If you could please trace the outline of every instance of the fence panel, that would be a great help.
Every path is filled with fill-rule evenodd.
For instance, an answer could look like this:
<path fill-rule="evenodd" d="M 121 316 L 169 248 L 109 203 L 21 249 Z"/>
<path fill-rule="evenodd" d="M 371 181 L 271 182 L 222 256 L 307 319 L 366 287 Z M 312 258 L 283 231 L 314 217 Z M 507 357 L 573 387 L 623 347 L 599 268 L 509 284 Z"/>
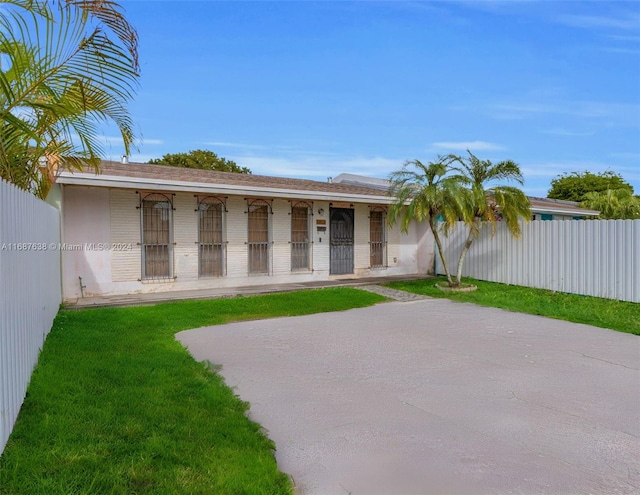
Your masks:
<path fill-rule="evenodd" d="M 471 246 L 464 265 L 463 275 L 478 279 L 633 302 L 640 302 L 640 220 L 604 220 L 558 221 L 533 221 L 522 224 L 522 236 L 520 240 L 513 239 L 504 225 L 500 223 L 493 238 L 489 226 L 483 229 L 480 236 Z M 447 238 L 443 236 L 443 244 L 449 269 L 455 271 L 457 261 L 469 229 L 460 221 Z M 440 257 L 436 251 L 436 271 L 440 274 L 444 273 Z"/>
<path fill-rule="evenodd" d="M 5 182 L 0 179 L 0 454 L 4 449 L 21 407 L 32 372 L 37 362 L 38 356 L 61 302 L 61 282 L 59 246 L 60 240 L 60 216 L 57 209 Z"/>

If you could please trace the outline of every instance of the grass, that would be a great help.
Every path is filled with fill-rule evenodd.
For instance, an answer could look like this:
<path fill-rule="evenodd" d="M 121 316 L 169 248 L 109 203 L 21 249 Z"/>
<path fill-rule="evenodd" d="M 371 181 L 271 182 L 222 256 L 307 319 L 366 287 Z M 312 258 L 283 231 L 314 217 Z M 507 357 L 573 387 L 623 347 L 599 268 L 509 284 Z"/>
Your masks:
<path fill-rule="evenodd" d="M 453 300 L 506 309 L 511 311 L 538 315 L 611 329 L 640 336 L 640 304 L 551 291 L 468 279 L 463 280 L 478 286 L 477 291 L 462 293 L 442 292 L 434 286 L 436 282 L 447 282 L 445 277 L 434 278 L 385 284 L 390 287 L 438 298 L 448 298 Z"/>
<path fill-rule="evenodd" d="M 385 299 L 377 295 L 349 288 L 333 288 L 254 297 L 169 303 L 152 306 L 60 312 L 43 349 L 15 428 L 0 461 L 0 493 L 5 494 L 235 494 L 292 494 L 289 477 L 278 471 L 273 454 L 274 444 L 245 415 L 248 405 L 237 398 L 218 375 L 201 363 L 196 363 L 181 344 L 175 340 L 174 334 L 185 329 L 250 319 L 307 314 L 368 306 Z"/>

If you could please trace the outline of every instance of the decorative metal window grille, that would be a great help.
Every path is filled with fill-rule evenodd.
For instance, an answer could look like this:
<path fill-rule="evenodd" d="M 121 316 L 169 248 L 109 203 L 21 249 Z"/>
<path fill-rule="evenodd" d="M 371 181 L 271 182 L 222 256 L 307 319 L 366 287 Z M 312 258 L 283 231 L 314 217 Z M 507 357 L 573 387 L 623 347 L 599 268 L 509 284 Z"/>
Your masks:
<path fill-rule="evenodd" d="M 311 241 L 311 217 L 312 205 L 305 202 L 300 202 L 292 204 L 291 215 L 291 271 L 302 270 L 311 270 Z"/>
<path fill-rule="evenodd" d="M 172 200 L 164 194 L 152 193 L 143 197 L 141 201 L 141 226 L 142 280 L 172 279 L 173 271 L 172 217 Z"/>
<path fill-rule="evenodd" d="M 248 270 L 249 274 L 269 274 L 270 243 L 269 214 L 272 211 L 271 206 L 266 200 L 249 200 L 248 203 Z"/>
<path fill-rule="evenodd" d="M 221 277 L 225 275 L 226 262 L 225 221 L 225 214 L 226 210 L 224 202 L 218 198 L 209 196 L 200 200 L 198 204 L 198 233 L 199 277 Z"/>
<path fill-rule="evenodd" d="M 371 268 L 383 268 L 387 266 L 386 252 L 385 225 L 385 210 L 381 207 L 371 207 L 369 218 L 370 220 L 370 264 Z"/>

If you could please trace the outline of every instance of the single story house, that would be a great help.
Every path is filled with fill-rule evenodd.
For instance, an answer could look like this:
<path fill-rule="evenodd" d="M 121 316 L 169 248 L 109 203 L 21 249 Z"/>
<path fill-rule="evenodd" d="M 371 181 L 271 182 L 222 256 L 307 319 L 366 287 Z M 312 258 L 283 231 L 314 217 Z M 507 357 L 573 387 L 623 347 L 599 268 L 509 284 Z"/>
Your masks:
<path fill-rule="evenodd" d="M 580 207 L 579 203 L 575 202 L 545 198 L 529 197 L 532 214 L 532 220 L 580 220 L 589 217 L 597 217 L 601 212 Z"/>
<path fill-rule="evenodd" d="M 283 284 L 380 276 L 427 274 L 434 270 L 434 240 L 427 223 L 411 223 L 408 233 L 402 233 L 398 225 L 390 227 L 387 222 L 387 209 L 392 200 L 387 193 L 389 184 L 386 180 L 344 173 L 326 182 L 181 168 L 170 166 L 104 161 L 99 174 L 92 171 L 60 173 L 48 199 L 61 210 L 61 246 L 64 301 L 71 301 L 83 296 L 98 296 L 198 289 Z M 533 220 L 574 219 L 597 215 L 597 211 L 585 210 L 575 203 L 531 197 Z"/>
<path fill-rule="evenodd" d="M 375 276 L 423 274 L 432 272 L 434 263 L 433 237 L 427 224 L 412 224 L 405 235 L 397 225 L 389 227 L 386 220 L 387 209 L 391 201 L 384 187 L 219 172 L 135 163 L 103 162 L 100 173 L 61 171 L 48 200 L 61 209 L 63 298 L 67 301 L 83 296 L 108 295 L 301 282 Z"/>

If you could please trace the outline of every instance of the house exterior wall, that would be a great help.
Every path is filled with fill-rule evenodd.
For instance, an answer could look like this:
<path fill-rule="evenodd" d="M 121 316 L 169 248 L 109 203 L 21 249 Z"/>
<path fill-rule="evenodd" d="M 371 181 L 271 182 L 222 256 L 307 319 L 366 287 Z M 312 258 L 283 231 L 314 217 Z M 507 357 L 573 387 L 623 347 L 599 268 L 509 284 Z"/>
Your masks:
<path fill-rule="evenodd" d="M 374 276 L 426 273 L 432 268 L 433 249 L 428 240 L 430 233 L 413 224 L 407 234 L 401 233 L 398 226 L 386 227 L 387 251 L 387 267 L 370 269 L 369 220 L 370 205 L 354 203 L 354 274 L 330 276 L 330 242 L 329 211 L 331 203 L 327 201 L 308 201 L 312 204 L 311 229 L 311 269 L 291 271 L 291 202 L 286 198 L 246 198 L 238 195 L 222 198 L 225 202 L 226 276 L 202 278 L 198 276 L 198 195 L 182 192 L 165 194 L 173 201 L 173 280 L 142 280 L 141 225 L 140 200 L 144 195 L 155 192 L 130 189 L 113 189 L 65 185 L 62 193 L 63 221 L 63 243 L 75 248 L 63 252 L 64 278 L 64 299 L 69 300 L 89 296 L 201 289 L 211 287 L 232 287 Z M 268 276 L 248 274 L 248 199 L 265 199 L 273 210 L 269 216 L 270 232 L 270 267 Z M 317 220 L 324 221 L 325 232 L 318 230 Z M 81 292 L 79 276 L 84 287 Z M 421 253 L 416 252 L 419 244 Z"/>
<path fill-rule="evenodd" d="M 570 215 L 552 214 L 547 215 L 552 218 L 548 218 L 541 213 L 535 213 L 531 216 L 533 220 L 573 220 L 577 218 L 575 217 Z"/>
<path fill-rule="evenodd" d="M 80 295 L 81 291 L 80 284 L 87 287 L 91 292 L 100 292 L 108 287 L 112 280 L 112 252 L 109 248 L 111 240 L 110 223 L 109 191 L 101 188 L 87 187 L 73 189 L 73 193 L 69 194 L 70 190 L 66 186 L 63 190 L 62 201 L 64 214 L 62 218 L 62 233 L 61 254 L 63 286 L 65 291 Z"/>
<path fill-rule="evenodd" d="M 139 197 L 132 191 L 112 189 L 106 191 L 109 196 L 109 202 L 106 207 L 110 212 L 110 242 L 116 245 L 121 245 L 126 248 L 112 252 L 111 265 L 111 282 L 126 282 L 132 279 L 137 279 L 140 275 L 140 263 L 141 255 L 139 242 L 140 236 L 139 209 Z M 65 191 L 65 196 L 72 196 L 81 188 L 66 186 Z M 68 209 L 65 204 L 62 215 L 66 217 Z"/>
<path fill-rule="evenodd" d="M 314 215 L 312 218 L 312 234 L 313 238 L 312 255 L 314 271 L 317 270 L 317 276 L 325 279 L 329 278 L 330 257 L 330 248 L 329 225 L 330 221 L 329 214 L 330 209 L 329 202 L 323 201 L 317 201 L 313 203 L 314 209 Z M 326 221 L 326 231 L 322 232 L 318 231 L 316 220 L 322 220 Z M 321 209 L 323 214 L 318 214 Z"/>

